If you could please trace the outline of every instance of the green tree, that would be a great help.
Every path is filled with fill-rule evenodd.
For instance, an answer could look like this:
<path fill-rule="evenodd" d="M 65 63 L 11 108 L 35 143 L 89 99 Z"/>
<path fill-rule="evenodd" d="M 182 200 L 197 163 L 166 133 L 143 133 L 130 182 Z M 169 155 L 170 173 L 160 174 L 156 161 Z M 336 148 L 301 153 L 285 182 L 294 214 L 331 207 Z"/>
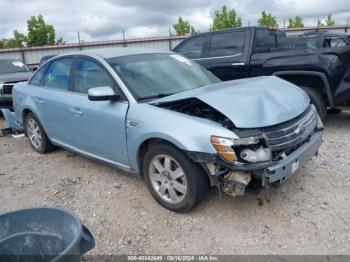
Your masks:
<path fill-rule="evenodd" d="M 22 47 L 24 46 L 26 41 L 26 37 L 25 35 L 20 33 L 16 30 L 13 33 L 14 37 L 9 39 L 4 39 L 0 40 L 0 48 L 17 48 Z"/>
<path fill-rule="evenodd" d="M 13 33 L 13 38 L 5 39 L 0 39 L 0 48 L 15 48 L 27 46 L 39 46 L 48 45 L 61 44 L 59 45 L 65 44 L 63 38 L 59 38 L 56 42 L 55 37 L 55 30 L 53 26 L 46 24 L 42 15 L 38 16 L 32 16 L 27 22 L 28 32 L 27 36 L 21 33 L 19 33 L 16 29 Z"/>
<path fill-rule="evenodd" d="M 56 41 L 56 45 L 64 45 L 65 43 L 62 37 L 61 37 Z"/>
<path fill-rule="evenodd" d="M 290 18 L 288 21 L 289 25 L 288 23 L 288 28 L 300 28 L 304 27 L 304 25 L 302 21 L 302 18 L 300 16 L 296 16 L 294 20 Z"/>
<path fill-rule="evenodd" d="M 178 36 L 183 36 L 187 34 L 192 34 L 196 33 L 196 29 L 187 21 L 186 21 L 181 17 L 180 17 L 177 22 L 177 23 L 173 25 L 174 30 L 175 29 L 177 37 Z"/>
<path fill-rule="evenodd" d="M 16 30 L 12 33 L 14 34 L 14 39 L 13 37 L 16 47 L 23 47 L 26 42 L 27 42 L 27 38 L 24 34 L 20 33 Z"/>
<path fill-rule="evenodd" d="M 271 13 L 267 13 L 264 11 L 263 10 L 261 18 L 258 21 L 258 25 L 263 26 L 267 26 L 278 27 L 278 23 L 277 22 L 276 17 L 272 16 L 272 14 Z"/>
<path fill-rule="evenodd" d="M 319 19 L 318 18 L 317 25 L 319 27 L 330 26 L 334 26 L 335 24 L 334 18 L 333 20 L 331 13 L 330 15 L 328 15 L 326 19 L 323 21 L 322 21 Z"/>
<path fill-rule="evenodd" d="M 325 26 L 321 20 L 319 18 L 317 21 L 317 27 L 321 27 Z"/>
<path fill-rule="evenodd" d="M 220 30 L 230 28 L 240 27 L 242 26 L 242 22 L 241 18 L 237 16 L 235 9 L 228 10 L 226 6 L 223 6 L 221 11 L 219 10 L 215 11 L 215 17 L 211 29 L 215 31 L 216 30 Z"/>
<path fill-rule="evenodd" d="M 330 13 L 325 20 L 325 24 L 328 26 L 334 26 L 335 25 L 335 21 L 332 19 L 332 15 Z"/>
<path fill-rule="evenodd" d="M 40 16 L 32 16 L 27 22 L 28 33 L 27 38 L 27 46 L 38 46 L 51 45 L 55 44 L 55 30 L 53 26 L 51 25 L 46 24 L 42 15 L 38 15 Z"/>

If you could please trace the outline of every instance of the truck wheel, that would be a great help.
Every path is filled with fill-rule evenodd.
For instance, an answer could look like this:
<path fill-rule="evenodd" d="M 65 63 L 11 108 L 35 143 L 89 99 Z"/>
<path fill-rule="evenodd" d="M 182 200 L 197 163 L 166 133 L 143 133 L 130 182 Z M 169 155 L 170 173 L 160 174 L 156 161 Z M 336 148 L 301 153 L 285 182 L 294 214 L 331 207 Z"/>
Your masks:
<path fill-rule="evenodd" d="M 302 88 L 309 96 L 312 104 L 315 106 L 318 113 L 321 119 L 323 120 L 326 118 L 327 112 L 327 105 L 326 100 L 322 94 L 320 92 L 313 88 L 303 86 Z"/>
<path fill-rule="evenodd" d="M 25 132 L 28 137 L 28 138 L 33 149 L 38 152 L 42 154 L 50 152 L 54 147 L 49 140 L 42 126 L 37 118 L 32 113 L 28 113 L 25 118 L 24 125 Z"/>
<path fill-rule="evenodd" d="M 173 146 L 166 144 L 161 144 L 153 146 L 149 149 L 144 158 L 143 165 L 143 173 L 148 189 L 157 202 L 165 208 L 175 212 L 185 212 L 189 211 L 202 201 L 209 187 L 209 183 L 208 178 L 200 166 L 191 161 L 184 153 Z"/>

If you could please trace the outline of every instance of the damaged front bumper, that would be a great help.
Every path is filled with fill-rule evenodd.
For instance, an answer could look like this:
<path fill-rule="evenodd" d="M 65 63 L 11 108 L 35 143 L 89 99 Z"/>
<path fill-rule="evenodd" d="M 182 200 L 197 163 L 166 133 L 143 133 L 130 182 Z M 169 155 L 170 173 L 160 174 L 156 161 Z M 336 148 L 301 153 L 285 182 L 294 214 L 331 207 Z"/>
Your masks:
<path fill-rule="evenodd" d="M 290 177 L 296 174 L 298 170 L 305 166 L 308 161 L 314 156 L 317 155 L 319 149 L 322 143 L 322 132 L 316 132 L 310 139 L 309 141 L 305 143 L 296 150 L 289 155 L 284 159 L 281 160 L 276 164 L 265 169 L 262 173 L 257 174 L 262 176 L 262 185 L 264 186 L 271 183 L 279 182 L 281 183 L 285 181 Z"/>
<path fill-rule="evenodd" d="M 276 162 L 253 163 L 242 165 L 231 164 L 224 161 L 216 155 L 188 152 L 189 157 L 194 161 L 200 163 L 204 168 L 208 174 L 212 186 L 219 186 L 222 191 L 232 196 L 238 196 L 244 194 L 246 187 L 254 183 L 256 187 L 258 181 L 259 187 L 263 187 L 273 183 L 281 183 L 285 181 L 290 177 L 296 174 L 301 168 L 305 166 L 310 159 L 317 154 L 322 142 L 322 131 L 315 131 L 309 139 L 294 151 L 280 160 Z"/>

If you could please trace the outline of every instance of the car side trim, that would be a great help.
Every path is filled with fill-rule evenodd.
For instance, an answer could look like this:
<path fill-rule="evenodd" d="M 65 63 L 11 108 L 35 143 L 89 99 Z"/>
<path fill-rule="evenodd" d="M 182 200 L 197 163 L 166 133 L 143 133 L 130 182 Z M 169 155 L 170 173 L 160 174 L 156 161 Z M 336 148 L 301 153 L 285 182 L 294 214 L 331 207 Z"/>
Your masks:
<path fill-rule="evenodd" d="M 311 75 L 320 77 L 323 82 L 325 87 L 328 100 L 329 103 L 331 107 L 335 107 L 334 106 L 333 96 L 331 90 L 327 77 L 322 73 L 314 71 L 277 71 L 272 74 L 273 75 L 277 76 L 288 75 Z"/>
<path fill-rule="evenodd" d="M 207 60 L 215 59 L 224 58 L 230 58 L 240 56 L 242 56 L 242 53 L 237 54 L 228 56 L 224 56 L 212 57 L 202 58 L 190 59 L 194 61 Z"/>
<path fill-rule="evenodd" d="M 93 160 L 101 161 L 114 167 L 116 167 L 126 172 L 131 173 L 135 173 L 131 168 L 131 167 L 126 165 L 103 158 L 87 152 L 68 145 L 64 143 L 62 143 L 55 139 L 50 139 L 52 143 L 56 145 L 66 149 L 73 152 L 77 153 L 86 157 Z"/>

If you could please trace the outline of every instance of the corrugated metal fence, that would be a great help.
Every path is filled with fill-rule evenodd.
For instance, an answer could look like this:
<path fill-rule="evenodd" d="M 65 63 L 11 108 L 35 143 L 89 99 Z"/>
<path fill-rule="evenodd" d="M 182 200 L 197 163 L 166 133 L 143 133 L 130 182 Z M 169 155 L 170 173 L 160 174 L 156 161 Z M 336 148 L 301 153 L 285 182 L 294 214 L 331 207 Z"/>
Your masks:
<path fill-rule="evenodd" d="M 31 65 L 35 65 L 39 63 L 41 58 L 44 56 L 61 54 L 79 50 L 84 50 L 101 48 L 120 47 L 146 48 L 150 48 L 158 50 L 171 50 L 186 37 L 158 37 L 156 38 L 147 38 L 131 39 L 123 41 L 123 40 L 102 41 L 96 42 L 89 42 L 77 44 L 71 44 L 50 46 L 32 47 L 25 48 L 5 49 L 0 49 L 0 57 L 17 58 L 23 60 L 26 64 Z"/>
<path fill-rule="evenodd" d="M 54 55 L 80 50 L 94 49 L 98 48 L 121 47 L 149 48 L 161 50 L 170 50 L 182 41 L 186 37 L 174 37 L 166 36 L 168 37 L 147 38 L 143 38 L 123 40 L 102 41 L 96 42 L 88 42 L 77 44 L 70 44 L 54 46 L 50 46 L 9 49 L 0 49 L 0 57 L 9 57 L 22 59 L 27 65 L 34 65 L 38 64 L 43 56 Z M 326 27 L 318 28 L 312 27 L 292 29 L 286 29 L 287 35 L 298 35 L 313 30 L 326 30 L 329 32 L 350 34 L 350 26 L 333 26 L 331 27 Z"/>

